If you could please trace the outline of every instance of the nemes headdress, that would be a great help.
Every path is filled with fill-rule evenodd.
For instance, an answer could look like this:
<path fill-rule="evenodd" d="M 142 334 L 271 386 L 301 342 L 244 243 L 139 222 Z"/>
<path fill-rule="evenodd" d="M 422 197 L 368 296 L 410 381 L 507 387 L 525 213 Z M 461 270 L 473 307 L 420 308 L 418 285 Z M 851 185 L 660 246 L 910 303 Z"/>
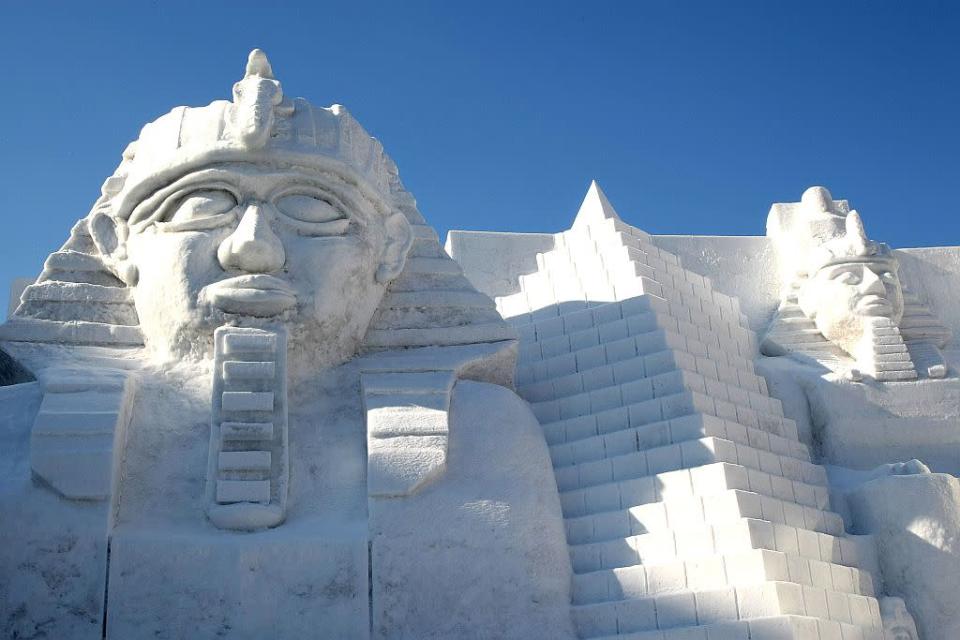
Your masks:
<path fill-rule="evenodd" d="M 855 262 L 886 263 L 894 266 L 895 260 L 888 245 L 867 239 L 862 220 L 858 212 L 853 209 L 844 218 L 844 230 L 842 234 L 836 236 L 813 249 L 806 263 L 805 273 L 810 277 L 819 270 L 829 265 Z"/>
<path fill-rule="evenodd" d="M 834 264 L 854 262 L 887 262 L 893 265 L 895 261 L 887 244 L 875 242 L 867 238 L 862 220 L 857 211 L 850 209 L 847 200 L 834 201 L 828 190 L 822 187 L 811 187 L 805 191 L 799 203 L 782 203 L 773 205 L 767 219 L 767 234 L 773 242 L 777 251 L 784 287 L 796 286 L 797 281 L 814 275 L 819 269 Z"/>
<path fill-rule="evenodd" d="M 284 162 L 292 165 L 335 172 L 368 193 L 372 191 L 390 206 L 403 212 L 412 224 L 423 223 L 413 199 L 400 182 L 396 165 L 385 153 L 381 144 L 367 133 L 345 108 L 339 105 L 323 108 L 315 107 L 302 98 L 287 98 L 263 50 L 255 49 L 249 55 L 244 77 L 233 85 L 233 101 L 220 100 L 203 107 L 178 107 L 143 127 L 137 140 L 125 150 L 121 164 L 104 185 L 97 207 L 118 218 L 127 219 L 138 203 L 160 186 L 202 166 L 220 162 Z"/>

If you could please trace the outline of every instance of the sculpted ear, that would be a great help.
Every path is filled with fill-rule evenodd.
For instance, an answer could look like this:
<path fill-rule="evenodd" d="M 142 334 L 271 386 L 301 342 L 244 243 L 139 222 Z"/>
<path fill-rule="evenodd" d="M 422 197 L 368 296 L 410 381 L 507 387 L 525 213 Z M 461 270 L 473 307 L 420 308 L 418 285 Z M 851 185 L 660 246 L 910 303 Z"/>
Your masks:
<path fill-rule="evenodd" d="M 387 240 L 381 261 L 375 276 L 378 283 L 386 283 L 398 276 L 404 267 L 407 254 L 412 244 L 413 239 L 410 225 L 405 216 L 399 212 L 395 212 L 386 219 L 385 229 Z"/>
<path fill-rule="evenodd" d="M 88 222 L 88 229 L 93 240 L 103 259 L 104 264 L 122 281 L 129 286 L 136 286 L 138 278 L 138 271 L 136 266 L 129 261 L 127 253 L 126 242 L 128 234 L 128 228 L 125 222 L 114 218 L 99 211 Z"/>

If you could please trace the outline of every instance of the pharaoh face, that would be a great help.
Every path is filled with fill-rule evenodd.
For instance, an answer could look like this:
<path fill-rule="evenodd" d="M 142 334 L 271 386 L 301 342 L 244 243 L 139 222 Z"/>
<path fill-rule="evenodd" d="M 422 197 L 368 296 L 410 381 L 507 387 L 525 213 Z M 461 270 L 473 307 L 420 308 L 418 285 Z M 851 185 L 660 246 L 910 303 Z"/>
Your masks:
<path fill-rule="evenodd" d="M 205 353 L 214 329 L 225 324 L 248 326 L 286 325 L 296 354 L 316 366 L 330 366 L 353 356 L 383 295 L 387 282 L 401 270 L 410 241 L 410 229 L 402 214 L 390 209 L 381 199 L 336 174 L 278 165 L 234 163 L 208 166 L 188 174 L 154 192 L 134 209 L 120 237 L 127 236 L 121 258 L 134 265 L 139 277 L 133 294 L 147 346 L 158 355 L 176 358 Z"/>
<path fill-rule="evenodd" d="M 902 292 L 895 264 L 890 261 L 879 260 L 875 261 L 855 261 L 831 264 L 820 269 L 801 286 L 798 297 L 799 305 L 806 315 L 814 320 L 818 329 L 828 339 L 847 349 L 863 335 L 863 327 L 869 318 L 886 317 L 897 323 L 903 315 L 903 301 Z"/>

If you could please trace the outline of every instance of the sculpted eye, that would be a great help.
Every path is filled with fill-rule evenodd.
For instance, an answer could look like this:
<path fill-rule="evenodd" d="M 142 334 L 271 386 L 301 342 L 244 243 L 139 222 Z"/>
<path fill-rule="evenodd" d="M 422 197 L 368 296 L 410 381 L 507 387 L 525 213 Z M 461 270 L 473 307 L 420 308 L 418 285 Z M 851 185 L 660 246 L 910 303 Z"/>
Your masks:
<path fill-rule="evenodd" d="M 284 214 L 298 231 L 305 235 L 338 235 L 344 233 L 348 228 L 350 221 L 347 215 L 337 206 L 323 199 L 305 195 L 290 195 L 280 198 L 276 203 L 277 209 Z"/>
<path fill-rule="evenodd" d="M 837 274 L 832 277 L 831 279 L 839 282 L 843 284 L 847 284 L 852 285 L 860 283 L 860 276 L 852 272 L 848 271 L 844 271 Z"/>
<path fill-rule="evenodd" d="M 223 190 L 195 191 L 180 199 L 173 210 L 164 215 L 165 222 L 158 222 L 157 226 L 164 231 L 187 231 L 211 229 L 228 224 L 235 219 L 234 210 L 237 206 L 237 199 L 230 193 Z"/>

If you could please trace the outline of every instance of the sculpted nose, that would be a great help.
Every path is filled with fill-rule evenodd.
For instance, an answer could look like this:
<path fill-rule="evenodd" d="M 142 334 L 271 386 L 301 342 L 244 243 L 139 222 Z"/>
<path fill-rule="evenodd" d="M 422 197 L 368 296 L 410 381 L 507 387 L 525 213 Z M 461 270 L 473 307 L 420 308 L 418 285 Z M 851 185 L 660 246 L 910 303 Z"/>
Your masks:
<path fill-rule="evenodd" d="M 265 205 L 260 202 L 248 205 L 235 231 L 220 244 L 217 254 L 219 262 L 225 270 L 236 269 L 252 273 L 268 273 L 281 269 L 285 262 L 285 251 L 282 243 L 271 228 Z"/>
<path fill-rule="evenodd" d="M 863 295 L 872 294 L 883 296 L 887 293 L 884 283 L 876 273 L 871 268 L 864 266 L 861 283 L 859 289 Z"/>

